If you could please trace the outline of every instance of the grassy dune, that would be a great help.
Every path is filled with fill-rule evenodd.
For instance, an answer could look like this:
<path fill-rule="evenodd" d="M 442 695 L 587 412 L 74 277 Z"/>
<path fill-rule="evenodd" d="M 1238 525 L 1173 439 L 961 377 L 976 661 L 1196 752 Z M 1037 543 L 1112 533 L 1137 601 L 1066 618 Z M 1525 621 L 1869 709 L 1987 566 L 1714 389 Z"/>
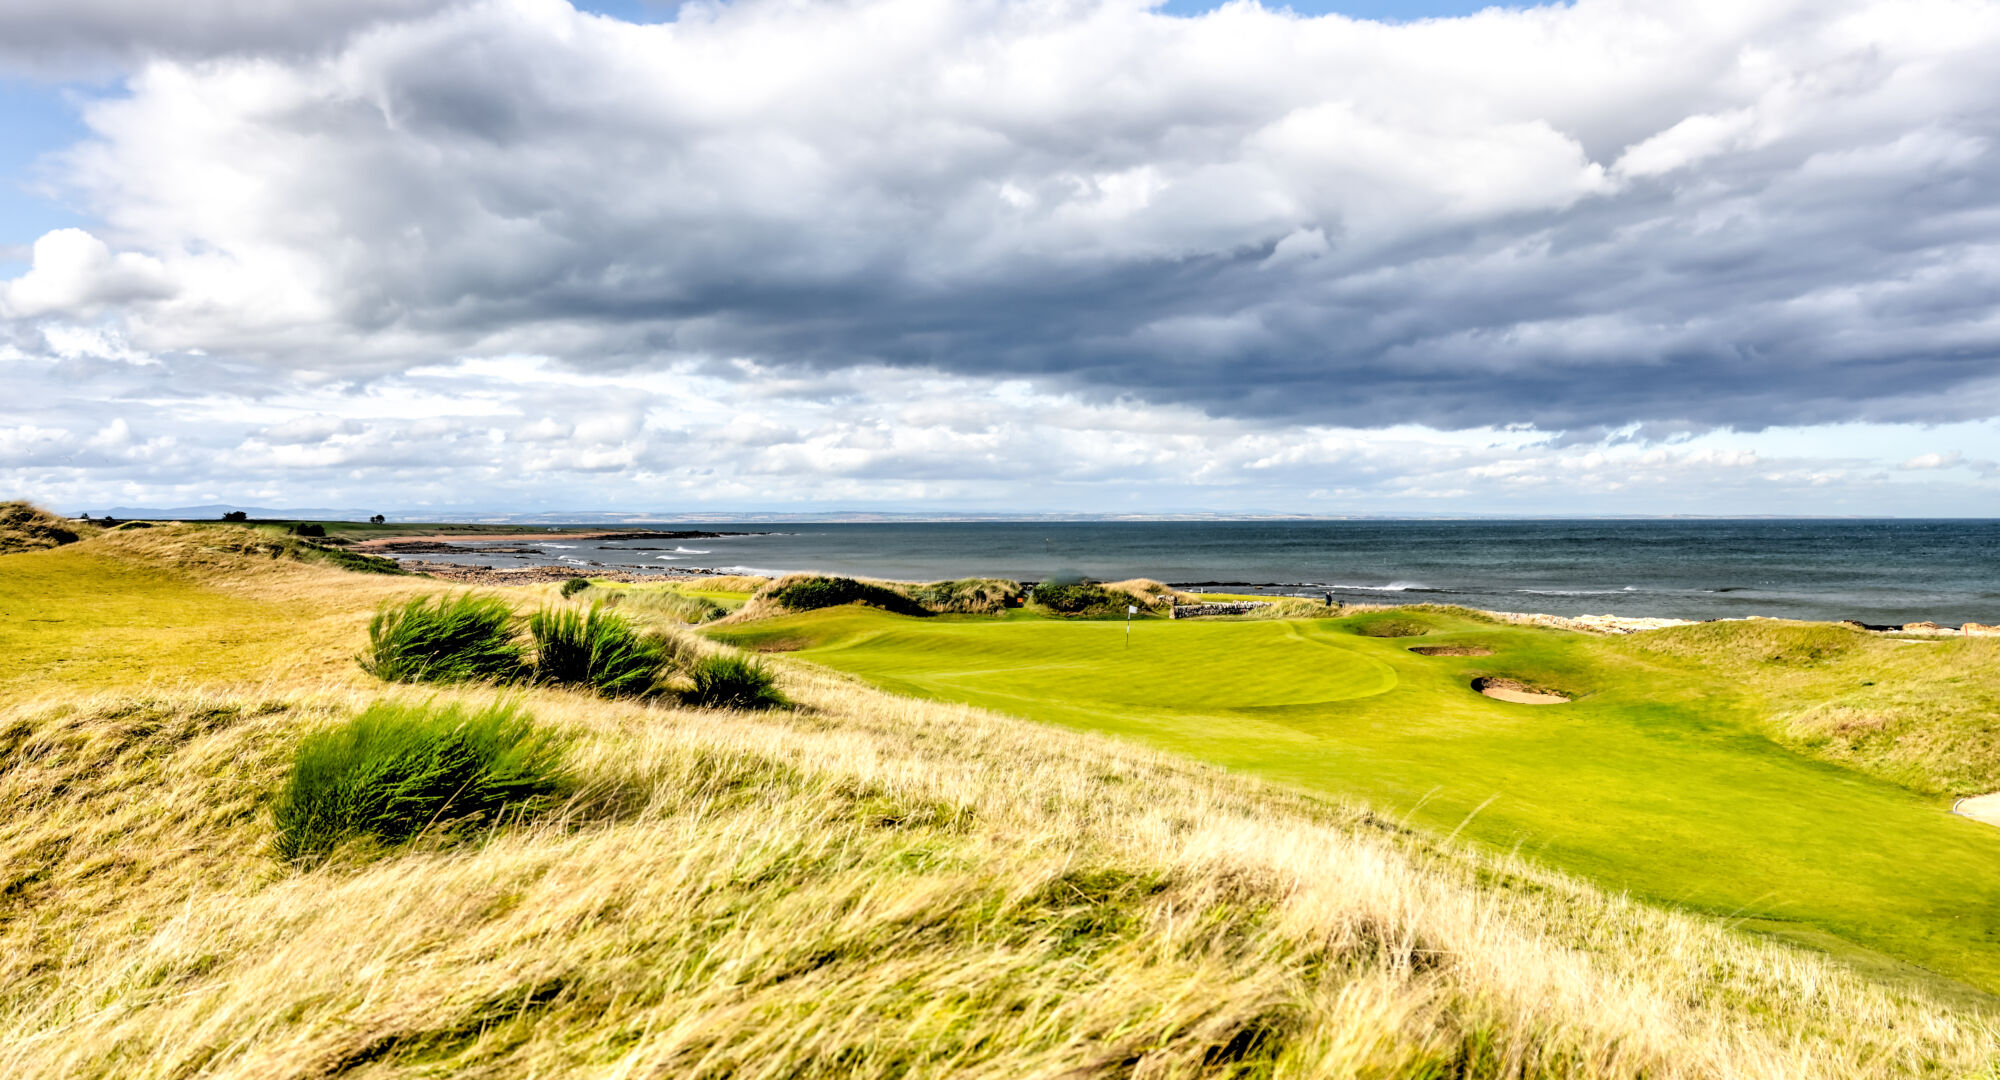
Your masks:
<path fill-rule="evenodd" d="M 200 548 L 199 537 L 158 532 L 0 559 L 0 625 L 95 673 L 86 683 L 1 651 L 0 801 L 0 1074 L 12 1077 L 570 1076 L 1415 1077 L 1977 1076 L 2000 1060 L 2000 1039 L 1985 1016 L 1908 985 L 1883 985 L 1814 955 L 1601 891 L 1572 878 L 1384 819 L 1354 803 L 1311 797 L 1136 745 L 956 704 L 889 695 L 848 677 L 779 658 L 795 709 L 754 716 L 612 700 L 556 689 L 384 687 L 350 662 L 378 600 L 443 589 L 422 582 Z M 559 733 L 575 794 L 541 817 L 392 851 L 353 849 L 306 871 L 276 860 L 271 803 L 304 736 L 382 701 L 479 709 L 502 699 Z M 1234 628 L 1346 701 L 1379 701 L 1407 683 L 1402 660 L 1352 650 L 1330 628 L 1263 622 L 1186 628 L 1215 670 L 1180 669 L 1173 682 L 1195 696 L 1227 683 Z M 1304 708 L 1283 676 L 1261 680 L 1266 712 Z M 504 593 L 523 610 L 554 601 L 552 586 Z M 1045 670 L 1089 703 L 1090 679 Z M 976 663 L 1008 663 L 1004 645 Z"/>
<path fill-rule="evenodd" d="M 2000 990 L 2000 830 L 1948 815 L 1949 797 L 1805 755 L 1773 739 L 1773 712 L 1840 695 L 1862 682 L 1950 695 L 1956 681 L 1989 679 L 2000 644 L 1983 639 L 1910 647 L 1837 628 L 1768 623 L 1714 624 L 1616 639 L 1499 624 L 1464 613 L 1392 611 L 1322 621 L 1141 623 L 1130 637 L 1118 622 L 1045 621 L 1026 613 L 1004 620 L 914 620 L 848 607 L 715 632 L 725 640 L 754 647 L 769 640 L 898 692 L 957 701 L 1128 738 L 1308 791 L 1362 798 L 1386 812 L 1540 858 L 1603 883 L 1827 949 L 1884 974 L 1924 981 L 1940 975 L 1986 991 Z M 1577 694 L 1572 705 L 1537 707 L 1493 701 L 1469 690 L 1473 678 L 1501 675 Z M 1408 650 L 1415 645 L 1483 645 L 1490 656 L 1418 656 Z"/>

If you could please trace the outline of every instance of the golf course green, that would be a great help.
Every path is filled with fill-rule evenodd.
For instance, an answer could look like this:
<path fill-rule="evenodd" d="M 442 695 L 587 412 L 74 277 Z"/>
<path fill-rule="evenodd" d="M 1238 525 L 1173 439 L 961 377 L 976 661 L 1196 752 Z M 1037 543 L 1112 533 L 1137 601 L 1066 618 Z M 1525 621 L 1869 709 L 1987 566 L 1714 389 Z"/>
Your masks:
<path fill-rule="evenodd" d="M 1798 647 L 1768 644 L 1787 624 L 1608 637 L 1493 622 L 1464 611 L 1404 610 L 1322 620 L 1138 621 L 1128 634 L 1123 621 L 1068 620 L 1037 615 L 911 617 L 848 606 L 713 628 L 717 640 L 796 655 L 905 694 L 972 704 L 1073 728 L 1112 734 L 1319 794 L 1362 798 L 1379 811 L 1525 854 L 1635 896 L 1734 920 L 1745 928 L 1830 952 L 1883 976 L 2000 993 L 2000 829 L 1948 814 L 1950 799 L 1779 745 L 1764 724 L 1778 697 L 1894 680 L 1899 651 L 1832 627 L 1798 631 Z M 1471 689 L 1478 677 L 1499 677 L 1573 697 L 1569 704 L 1531 705 L 1492 700 Z M 1416 655 L 1411 646 L 1486 648 L 1490 655 Z"/>

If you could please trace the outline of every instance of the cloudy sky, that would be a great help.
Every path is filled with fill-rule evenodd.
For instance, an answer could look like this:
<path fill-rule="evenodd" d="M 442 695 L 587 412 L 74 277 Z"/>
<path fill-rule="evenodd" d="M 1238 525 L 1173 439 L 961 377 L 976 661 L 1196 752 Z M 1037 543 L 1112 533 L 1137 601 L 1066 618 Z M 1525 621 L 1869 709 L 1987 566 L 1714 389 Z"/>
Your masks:
<path fill-rule="evenodd" d="M 575 7 L 565 0 L 8 0 L 0 12 L 0 487 L 66 509 L 207 503 L 452 510 L 927 510 L 1374 513 L 1776 513 L 1996 515 L 2000 466 L 2000 0 L 1586 0 L 1541 7 L 1361 0 L 1282 7 L 1175 0 L 614 0 Z"/>

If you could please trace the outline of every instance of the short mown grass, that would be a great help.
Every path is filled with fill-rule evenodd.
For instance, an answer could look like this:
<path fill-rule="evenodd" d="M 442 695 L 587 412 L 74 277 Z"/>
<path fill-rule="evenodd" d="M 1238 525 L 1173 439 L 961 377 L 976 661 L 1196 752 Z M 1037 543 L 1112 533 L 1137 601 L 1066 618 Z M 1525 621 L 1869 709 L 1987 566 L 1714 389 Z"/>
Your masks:
<path fill-rule="evenodd" d="M 747 648 L 783 640 L 797 657 L 862 676 L 887 689 L 1002 710 L 1037 720 L 1119 736 L 1330 796 L 1359 797 L 1393 815 L 1542 859 L 1618 890 L 1739 919 L 1820 948 L 1838 942 L 1862 963 L 1897 962 L 1914 979 L 1935 971 L 1989 991 L 2000 991 L 2000 952 L 1981 897 L 2000 895 L 2000 830 L 1948 815 L 1950 792 L 1933 793 L 1920 761 L 1950 762 L 1974 793 L 1995 782 L 1990 721 L 1974 725 L 1975 709 L 1990 701 L 2000 640 L 1901 646 L 1852 630 L 1766 621 L 1691 626 L 1619 638 L 1509 626 L 1469 613 L 1413 608 L 1318 620 L 1141 622 L 1127 639 L 1123 625 L 1021 614 L 1007 620 L 908 619 L 861 608 L 843 608 L 714 629 L 714 638 Z M 1560 709 L 1494 701 L 1471 688 L 1483 676 L 1578 693 Z M 1416 655 L 1415 644 L 1480 646 L 1483 656 Z M 1932 728 L 1918 727 L 1920 698 L 1942 714 Z M 1876 777 L 1823 759 L 1867 765 Z"/>
<path fill-rule="evenodd" d="M 363 669 L 385 681 L 446 683 L 480 681 L 506 681 L 523 675 L 523 652 L 515 640 L 513 610 L 504 600 L 467 593 L 454 597 L 438 596 L 386 603 L 369 622 L 369 644 L 358 659 Z"/>
<path fill-rule="evenodd" d="M 351 719 L 304 737 L 272 809 L 277 835 L 273 852 L 285 862 L 307 866 L 325 860 L 344 844 L 363 840 L 386 846 L 402 845 L 428 832 L 448 834 L 494 824 L 545 805 L 564 788 L 560 743 L 515 707 L 496 705 L 481 709 L 378 703 Z"/>

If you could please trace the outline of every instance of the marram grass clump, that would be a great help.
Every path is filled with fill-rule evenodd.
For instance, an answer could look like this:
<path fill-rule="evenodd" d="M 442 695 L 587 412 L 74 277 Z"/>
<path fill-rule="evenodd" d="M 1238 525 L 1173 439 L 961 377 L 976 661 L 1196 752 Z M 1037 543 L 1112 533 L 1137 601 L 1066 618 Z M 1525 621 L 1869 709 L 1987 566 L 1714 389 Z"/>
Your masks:
<path fill-rule="evenodd" d="M 711 600 L 690 594 L 668 586 L 642 586 L 612 594 L 610 602 L 616 602 L 623 610 L 649 616 L 659 616 L 679 623 L 692 625 L 712 621 L 727 614 L 726 610 Z"/>
<path fill-rule="evenodd" d="M 607 696 L 640 696 L 651 692 L 673 659 L 671 650 L 663 640 L 638 633 L 627 620 L 594 604 L 586 612 L 572 608 L 537 611 L 529 620 L 529 630 L 535 644 L 535 677 L 538 682 L 564 686 L 587 687 Z"/>
<path fill-rule="evenodd" d="M 456 834 L 542 809 L 566 788 L 560 743 L 519 710 L 502 704 L 481 709 L 378 703 L 348 721 L 304 737 L 272 809 L 278 835 L 273 850 L 280 860 L 299 865 L 317 865 L 346 843 L 366 839 L 388 847 L 406 843 L 425 833 Z"/>
<path fill-rule="evenodd" d="M 740 656 L 718 654 L 704 657 L 691 664 L 692 688 L 683 692 L 682 697 L 686 703 L 710 708 L 765 709 L 784 706 L 790 703 L 775 685 L 775 677 L 769 668 L 761 662 Z"/>
<path fill-rule="evenodd" d="M 523 652 L 514 637 L 514 614 L 504 600 L 467 594 L 452 598 L 437 596 L 385 604 L 369 622 L 369 647 L 357 658 L 365 671 L 390 682 L 429 682 L 508 681 L 523 674 Z"/>

